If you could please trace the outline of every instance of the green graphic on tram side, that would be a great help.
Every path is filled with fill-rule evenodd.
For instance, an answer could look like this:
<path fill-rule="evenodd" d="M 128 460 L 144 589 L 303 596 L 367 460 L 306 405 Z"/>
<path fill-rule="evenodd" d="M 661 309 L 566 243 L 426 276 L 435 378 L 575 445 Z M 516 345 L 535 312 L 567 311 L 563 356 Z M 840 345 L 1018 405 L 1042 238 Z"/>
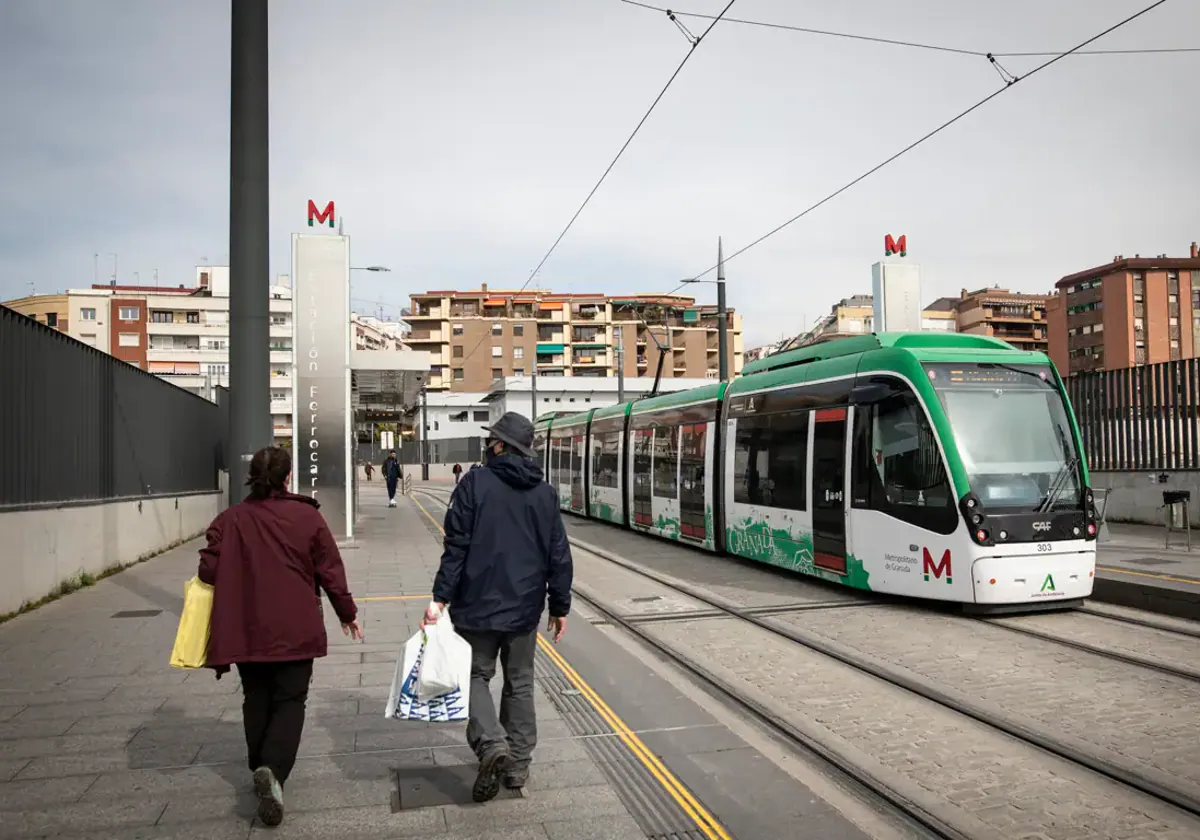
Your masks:
<path fill-rule="evenodd" d="M 864 590 L 870 590 L 869 581 L 870 574 L 859 559 L 849 552 L 846 556 L 846 574 L 842 575 L 814 565 L 812 533 L 803 531 L 794 534 L 790 529 L 772 528 L 766 523 L 746 516 L 738 526 L 727 526 L 726 531 L 726 546 L 731 553 L 800 573 Z"/>
<path fill-rule="evenodd" d="M 1048 574 L 1043 583 L 1040 591 L 1044 592 L 1048 590 L 1054 592 L 1056 589 L 1052 574 Z"/>
<path fill-rule="evenodd" d="M 660 514 L 654 526 L 658 531 L 661 536 L 669 539 L 678 540 L 680 535 L 680 527 L 677 519 Z"/>

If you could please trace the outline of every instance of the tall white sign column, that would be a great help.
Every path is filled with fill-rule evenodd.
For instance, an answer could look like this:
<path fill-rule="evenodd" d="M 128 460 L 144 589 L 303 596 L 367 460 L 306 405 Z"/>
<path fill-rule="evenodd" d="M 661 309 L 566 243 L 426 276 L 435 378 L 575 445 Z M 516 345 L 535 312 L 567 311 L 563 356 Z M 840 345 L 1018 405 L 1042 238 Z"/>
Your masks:
<path fill-rule="evenodd" d="M 292 254 L 294 346 L 294 487 L 297 493 L 315 497 L 335 538 L 353 538 L 352 498 L 352 417 L 350 365 L 350 284 L 349 237 L 330 234 L 292 234 Z"/>

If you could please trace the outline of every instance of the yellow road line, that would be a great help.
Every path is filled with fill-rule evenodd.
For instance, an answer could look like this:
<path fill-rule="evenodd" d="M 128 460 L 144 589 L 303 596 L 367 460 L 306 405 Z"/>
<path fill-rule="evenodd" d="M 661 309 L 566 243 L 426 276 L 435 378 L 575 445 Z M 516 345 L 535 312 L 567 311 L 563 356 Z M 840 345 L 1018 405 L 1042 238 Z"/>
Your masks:
<path fill-rule="evenodd" d="M 1122 568 L 1097 565 L 1097 570 L 1133 576 L 1144 577 L 1171 582 L 1175 582 L 1200 586 L 1200 579 L 1176 577 L 1157 573 L 1142 572 Z"/>
<path fill-rule="evenodd" d="M 710 840 L 733 840 L 722 825 L 708 812 L 632 730 L 544 637 L 538 634 L 537 640 L 539 647 L 557 667 L 563 675 L 588 701 L 607 724 L 688 816 L 693 820 L 704 836 Z M 413 496 L 409 497 L 432 523 L 444 534 L 442 527 L 419 501 Z"/>

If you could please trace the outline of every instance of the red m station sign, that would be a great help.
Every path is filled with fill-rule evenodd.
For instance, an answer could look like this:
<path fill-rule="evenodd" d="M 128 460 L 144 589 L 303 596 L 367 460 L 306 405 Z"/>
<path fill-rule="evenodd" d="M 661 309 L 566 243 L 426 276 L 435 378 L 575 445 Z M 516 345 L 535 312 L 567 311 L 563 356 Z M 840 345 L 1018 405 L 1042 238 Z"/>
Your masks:
<path fill-rule="evenodd" d="M 334 228 L 335 210 L 335 205 L 333 201 L 329 201 L 323 210 L 319 210 L 314 201 L 309 199 L 307 209 L 307 218 L 308 226 L 313 227 L 315 218 L 316 224 L 323 224 L 327 221 L 330 228 Z"/>
<path fill-rule="evenodd" d="M 901 256 L 906 256 L 907 246 L 906 235 L 902 234 L 898 239 L 893 239 L 892 234 L 887 234 L 884 241 L 885 247 L 885 256 L 891 256 L 897 253 Z M 311 209 L 310 211 L 310 225 L 311 223 Z"/>

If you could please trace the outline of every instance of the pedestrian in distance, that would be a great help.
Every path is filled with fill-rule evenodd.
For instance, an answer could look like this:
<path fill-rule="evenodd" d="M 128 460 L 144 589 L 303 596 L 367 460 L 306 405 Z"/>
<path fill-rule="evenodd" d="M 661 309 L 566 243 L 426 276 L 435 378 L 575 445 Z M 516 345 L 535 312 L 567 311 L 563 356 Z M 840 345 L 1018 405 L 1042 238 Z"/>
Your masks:
<path fill-rule="evenodd" d="M 198 578 L 214 588 L 206 666 L 214 669 L 218 680 L 236 664 L 243 689 L 243 720 L 254 789 L 258 798 L 258 817 L 266 826 L 276 826 L 283 820 L 283 788 L 294 766 L 304 726 L 306 702 L 315 659 L 326 656 L 328 643 L 320 601 L 321 590 L 329 599 L 347 636 L 364 639 L 338 547 L 315 499 L 287 492 L 292 460 L 286 449 L 270 446 L 255 453 L 249 465 L 249 498 L 223 511 L 208 527 L 205 547 L 200 550 Z"/>
<path fill-rule="evenodd" d="M 389 502 L 389 507 L 396 507 L 396 503 L 395 496 L 398 483 L 402 476 L 402 474 L 395 450 L 392 450 L 387 458 L 383 463 L 381 471 L 386 483 Z"/>
<path fill-rule="evenodd" d="M 371 481 L 374 469 L 373 464 L 369 461 L 364 461 L 364 467 L 366 479 L 369 483 Z"/>
<path fill-rule="evenodd" d="M 549 607 L 548 629 L 556 643 L 564 636 L 571 604 L 572 558 L 556 494 L 546 482 L 532 452 L 533 426 L 526 417 L 509 411 L 488 432 L 485 467 L 468 471 L 454 492 L 444 520 L 444 550 L 433 587 L 433 597 L 421 624 L 435 623 L 447 607 L 455 630 L 471 645 L 472 653 L 467 740 L 480 762 L 472 797 L 479 803 L 496 797 L 501 783 L 513 790 L 525 786 L 537 737 L 534 690 L 534 659 L 542 613 Z M 498 715 L 488 686 L 496 671 L 497 657 L 503 668 L 503 687 Z"/>
<path fill-rule="evenodd" d="M 463 471 L 461 464 L 455 463 L 452 469 L 453 474 L 454 478 L 455 484 L 459 484 L 460 477 Z"/>

